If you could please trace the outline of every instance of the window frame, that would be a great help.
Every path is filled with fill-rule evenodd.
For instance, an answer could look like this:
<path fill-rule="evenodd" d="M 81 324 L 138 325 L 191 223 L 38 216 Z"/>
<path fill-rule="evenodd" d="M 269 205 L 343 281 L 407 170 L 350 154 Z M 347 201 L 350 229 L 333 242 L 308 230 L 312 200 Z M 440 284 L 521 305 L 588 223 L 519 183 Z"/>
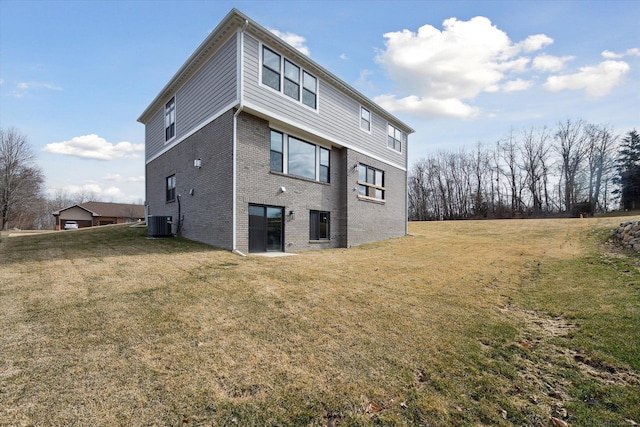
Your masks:
<path fill-rule="evenodd" d="M 384 171 L 362 163 L 358 163 L 358 197 L 366 200 L 381 201 L 385 201 L 386 197 L 385 177 L 385 173 Z M 364 180 L 362 174 L 364 170 Z"/>
<path fill-rule="evenodd" d="M 275 173 L 280 173 L 288 176 L 317 182 L 330 185 L 331 181 L 330 175 L 331 171 L 331 149 L 325 146 L 317 144 L 279 130 L 270 128 L 270 172 Z M 313 178 L 309 176 L 291 173 L 290 160 L 291 162 L 291 151 L 290 147 L 291 139 L 314 147 L 314 162 L 313 160 L 314 171 Z M 281 135 L 282 139 L 282 153 L 272 149 L 273 134 Z M 274 169 L 272 166 L 272 160 L 275 153 L 281 154 L 281 170 Z M 323 171 L 326 171 L 326 181 L 323 177 Z M 325 160 L 322 159 L 324 153 Z"/>
<path fill-rule="evenodd" d="M 309 221 L 309 240 L 314 242 L 321 241 L 327 241 L 331 240 L 330 229 L 330 211 L 310 210 Z M 322 224 L 325 225 L 323 234 L 323 229 Z"/>
<path fill-rule="evenodd" d="M 275 172 L 284 173 L 284 167 L 285 161 L 284 163 L 285 154 L 284 133 L 271 129 L 270 130 L 270 170 Z M 274 149 L 273 143 L 274 139 L 273 138 L 274 134 L 278 134 L 280 137 L 280 151 Z M 276 170 L 273 168 L 275 155 L 279 155 L 279 170 Z"/>
<path fill-rule="evenodd" d="M 164 113 L 165 144 L 166 143 L 172 140 L 176 137 L 176 99 L 175 95 L 165 104 Z"/>
<path fill-rule="evenodd" d="M 166 191 L 165 195 L 166 197 L 165 202 L 167 203 L 174 202 L 176 199 L 176 176 L 177 175 L 173 174 L 171 175 L 166 177 L 165 182 L 165 187 Z"/>
<path fill-rule="evenodd" d="M 279 54 L 265 45 L 262 45 L 261 56 L 261 70 L 260 83 L 265 86 L 270 88 L 275 91 L 282 92 L 283 88 L 282 81 L 283 57 Z M 264 81 L 264 72 L 265 68 L 278 76 L 278 88 L 273 87 Z M 265 50 L 278 57 L 278 70 L 274 69 L 265 62 Z"/>
<path fill-rule="evenodd" d="M 387 147 L 396 151 L 400 153 L 402 152 L 402 142 L 404 138 L 404 133 L 398 128 L 389 123 L 388 122 L 387 143 Z M 393 136 L 391 134 L 393 129 Z"/>
<path fill-rule="evenodd" d="M 319 90 L 320 82 L 317 76 L 292 60 L 277 52 L 265 44 L 261 43 L 260 58 L 260 67 L 259 84 L 284 96 L 317 113 L 319 112 Z M 265 63 L 265 51 L 279 58 L 279 70 L 274 69 Z M 277 88 L 265 82 L 265 70 L 278 76 L 278 86 Z M 297 82 L 287 76 L 287 65 L 297 68 L 298 72 L 298 78 Z M 297 86 L 297 97 L 293 97 L 286 88 L 288 84 Z M 312 89 L 310 82 L 307 78 L 313 79 Z"/>
<path fill-rule="evenodd" d="M 372 123 L 371 116 L 372 118 L 371 111 L 363 106 L 360 106 L 360 129 L 368 133 L 371 133 L 371 125 Z M 370 119 L 366 120 L 363 117 L 363 112 L 367 111 L 369 118 Z M 363 127 L 363 123 L 365 123 L 369 126 Z"/>

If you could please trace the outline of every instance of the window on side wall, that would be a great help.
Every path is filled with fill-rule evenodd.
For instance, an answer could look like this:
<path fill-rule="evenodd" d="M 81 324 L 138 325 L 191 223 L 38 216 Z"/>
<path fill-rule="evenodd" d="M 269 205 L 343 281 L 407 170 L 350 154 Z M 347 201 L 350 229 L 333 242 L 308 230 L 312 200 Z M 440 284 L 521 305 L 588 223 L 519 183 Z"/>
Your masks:
<path fill-rule="evenodd" d="M 359 175 L 358 182 L 359 196 L 372 199 L 380 200 L 384 200 L 386 189 L 384 186 L 384 171 L 360 163 L 358 167 Z"/>
<path fill-rule="evenodd" d="M 363 107 L 361 107 L 361 116 L 360 125 L 361 129 L 366 131 L 369 132 L 371 131 L 371 114 L 369 110 Z"/>
<path fill-rule="evenodd" d="M 305 71 L 303 73 L 303 89 L 302 102 L 309 107 L 316 110 L 317 102 L 317 79 L 313 76 Z"/>
<path fill-rule="evenodd" d="M 403 132 L 391 125 L 388 125 L 388 147 L 393 149 L 401 153 L 402 139 L 402 133 Z"/>
<path fill-rule="evenodd" d="M 310 240 L 330 240 L 330 213 L 325 211 L 310 210 Z"/>
<path fill-rule="evenodd" d="M 175 97 L 172 97 L 170 101 L 166 103 L 165 108 L 165 142 L 171 140 L 175 135 L 175 124 L 176 120 L 175 101 Z"/>
<path fill-rule="evenodd" d="M 262 83 L 280 92 L 281 61 L 281 57 L 271 50 L 263 46 L 263 58 L 262 79 Z"/>
<path fill-rule="evenodd" d="M 176 187 L 176 179 L 175 174 L 166 178 L 166 202 L 170 202 L 175 201 Z"/>

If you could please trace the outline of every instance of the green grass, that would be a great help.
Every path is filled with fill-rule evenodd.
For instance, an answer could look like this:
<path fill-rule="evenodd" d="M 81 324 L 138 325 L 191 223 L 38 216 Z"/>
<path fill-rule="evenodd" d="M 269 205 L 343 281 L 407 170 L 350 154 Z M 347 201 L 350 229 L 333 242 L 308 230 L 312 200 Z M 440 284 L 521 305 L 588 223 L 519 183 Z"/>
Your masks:
<path fill-rule="evenodd" d="M 410 224 L 411 236 L 354 248 L 308 252 L 285 258 L 240 257 L 183 239 L 146 239 L 146 229 L 117 226 L 40 235 L 4 238 L 0 246 L 0 425 L 341 425 L 548 425 L 552 416 L 575 425 L 629 425 L 626 419 L 640 421 L 640 316 L 638 256 L 603 244 L 609 230 L 620 222 L 616 217 L 578 220 L 476 221 Z"/>

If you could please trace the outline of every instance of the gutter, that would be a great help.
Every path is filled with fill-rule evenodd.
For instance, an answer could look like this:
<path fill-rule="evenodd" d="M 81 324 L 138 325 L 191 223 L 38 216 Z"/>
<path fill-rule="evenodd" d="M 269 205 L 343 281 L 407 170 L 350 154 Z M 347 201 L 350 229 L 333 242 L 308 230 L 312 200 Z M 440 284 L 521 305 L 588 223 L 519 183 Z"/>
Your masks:
<path fill-rule="evenodd" d="M 239 41 L 240 45 L 239 54 L 240 54 L 238 83 L 239 85 L 239 105 L 237 110 L 233 116 L 233 145 L 232 154 L 233 158 L 232 165 L 232 186 L 233 190 L 232 201 L 232 253 L 245 257 L 246 255 L 237 249 L 237 118 L 244 108 L 243 97 L 243 92 L 244 38 L 244 33 L 249 23 L 248 19 L 245 19 L 244 25 L 239 32 Z"/>

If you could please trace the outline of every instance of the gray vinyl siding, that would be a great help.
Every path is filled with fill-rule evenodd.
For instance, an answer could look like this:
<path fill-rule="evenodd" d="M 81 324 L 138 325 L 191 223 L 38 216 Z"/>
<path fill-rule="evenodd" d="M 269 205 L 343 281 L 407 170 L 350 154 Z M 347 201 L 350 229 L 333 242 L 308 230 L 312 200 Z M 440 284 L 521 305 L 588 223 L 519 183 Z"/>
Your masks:
<path fill-rule="evenodd" d="M 221 112 L 222 108 L 227 107 L 237 99 L 237 36 L 235 32 L 220 48 L 178 91 L 175 95 L 176 103 L 176 135 L 175 140 L 179 140 L 199 126 L 203 125 L 207 119 Z M 160 152 L 165 147 L 164 134 L 164 106 L 146 126 L 146 155 L 148 160 Z"/>
<path fill-rule="evenodd" d="M 281 117 L 291 124 L 306 128 L 325 136 L 335 143 L 348 146 L 356 150 L 404 167 L 406 163 L 406 134 L 404 138 L 401 154 L 387 147 L 387 121 L 372 111 L 372 127 L 371 134 L 360 129 L 360 103 L 351 97 L 324 81 L 318 73 L 299 64 L 319 80 L 318 100 L 318 110 L 315 111 L 292 99 L 260 83 L 260 44 L 257 39 L 247 34 L 244 39 L 244 99 L 246 103 L 277 117 Z M 267 46 L 295 63 L 295 59 L 283 54 L 273 47 Z"/>
<path fill-rule="evenodd" d="M 164 110 L 157 112 L 149 122 L 145 126 L 145 155 L 147 160 L 149 159 L 163 149 L 164 145 Z"/>

